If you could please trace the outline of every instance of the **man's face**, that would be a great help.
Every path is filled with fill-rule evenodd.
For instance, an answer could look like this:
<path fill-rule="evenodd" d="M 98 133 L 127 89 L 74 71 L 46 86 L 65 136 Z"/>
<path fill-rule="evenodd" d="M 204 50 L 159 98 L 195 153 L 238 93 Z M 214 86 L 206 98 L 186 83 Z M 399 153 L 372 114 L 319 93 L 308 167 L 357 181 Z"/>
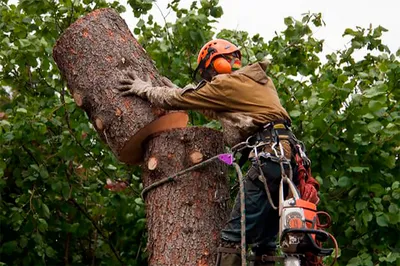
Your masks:
<path fill-rule="evenodd" d="M 241 68 L 241 63 L 240 54 L 237 52 L 233 52 L 235 53 L 224 55 L 223 54 L 223 58 L 224 58 L 230 63 L 232 71 L 233 72 Z"/>
<path fill-rule="evenodd" d="M 233 52 L 235 53 L 221 55 L 213 59 L 212 63 L 208 68 L 204 70 L 199 72 L 202 78 L 209 81 L 215 76 L 219 74 L 226 74 L 231 73 L 241 68 L 241 57 L 240 52 Z M 224 61 L 225 59 L 224 65 L 223 63 L 221 67 L 221 60 Z M 230 65 L 226 66 L 226 62 L 229 64 Z"/>

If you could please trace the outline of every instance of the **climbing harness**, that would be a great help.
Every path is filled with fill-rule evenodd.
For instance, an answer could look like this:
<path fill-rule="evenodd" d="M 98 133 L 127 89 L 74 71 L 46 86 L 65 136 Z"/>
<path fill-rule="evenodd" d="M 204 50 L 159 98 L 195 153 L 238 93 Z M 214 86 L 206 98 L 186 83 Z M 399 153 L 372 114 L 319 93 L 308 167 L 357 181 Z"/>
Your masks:
<path fill-rule="evenodd" d="M 253 148 L 256 161 L 259 167 L 260 175 L 264 184 L 270 205 L 275 209 L 276 208 L 271 199 L 269 189 L 266 183 L 266 179 L 260 166 L 260 157 L 265 157 L 280 164 L 281 178 L 279 188 L 279 215 L 280 219 L 279 240 L 280 246 L 285 256 L 284 265 L 300 266 L 300 256 L 305 256 L 307 265 L 322 265 L 322 259 L 319 257 L 331 255 L 333 249 L 322 248 L 321 243 L 331 239 L 335 245 L 336 255 L 332 265 L 336 262 L 338 247 L 335 238 L 330 234 L 321 229 L 328 227 L 330 222 L 323 225 L 319 223 L 319 215 L 325 215 L 329 222 L 331 217 L 325 212 L 318 212 L 316 206 L 319 200 L 317 194 L 318 182 L 311 176 L 311 162 L 304 152 L 303 145 L 291 132 L 286 126 L 272 123 L 266 126 L 269 134 L 262 133 L 263 136 L 267 135 L 270 140 L 269 144 L 274 154 L 257 153 L 257 148 Z M 300 192 L 307 196 L 307 198 L 301 198 L 297 189 L 293 182 L 291 162 L 285 155 L 278 130 L 284 128 L 289 130 L 287 141 L 291 144 L 293 153 L 292 155 L 296 161 Z M 289 186 L 289 199 L 285 200 L 284 191 L 284 182 Z M 286 173 L 284 165 L 288 165 L 289 177 Z M 260 139 L 258 142 L 265 142 L 267 141 Z M 258 147 L 257 142 L 253 146 Z"/>
<path fill-rule="evenodd" d="M 286 171 L 284 165 L 288 166 L 289 177 L 292 181 L 292 169 L 291 162 L 285 155 L 283 147 L 279 137 L 284 135 L 283 139 L 290 139 L 291 136 L 287 135 L 288 134 L 283 135 L 282 130 L 287 130 L 286 122 L 282 121 L 278 121 L 269 123 L 263 127 L 263 131 L 258 132 L 254 135 L 250 136 L 246 141 L 248 143 L 255 143 L 253 144 L 247 144 L 247 148 L 248 147 L 252 149 L 254 155 L 253 159 L 255 162 L 259 171 L 259 180 L 263 183 L 267 196 L 269 203 L 273 209 L 278 210 L 273 201 L 270 190 L 268 186 L 267 180 L 262 170 L 260 158 L 268 159 L 274 162 L 279 163 L 282 176 L 286 177 Z M 273 154 L 264 151 L 258 152 L 258 148 L 267 146 L 270 146 L 273 152 Z M 279 147 L 279 150 L 276 148 Z"/>
<path fill-rule="evenodd" d="M 268 159 L 280 165 L 281 178 L 279 186 L 279 214 L 280 220 L 279 241 L 281 249 L 284 253 L 283 260 L 285 266 L 300 266 L 301 260 L 304 256 L 306 265 L 322 265 L 322 258 L 320 257 L 331 255 L 334 249 L 328 248 L 323 248 L 321 243 L 331 239 L 335 247 L 336 255 L 332 264 L 334 264 L 338 255 L 338 247 L 335 238 L 330 234 L 321 229 L 329 227 L 329 222 L 323 226 L 319 222 L 319 216 L 324 215 L 330 221 L 329 215 L 325 212 L 318 212 L 316 206 L 319 201 L 317 194 L 317 189 L 319 189 L 319 183 L 311 176 L 311 162 L 304 152 L 304 146 L 291 132 L 287 126 L 279 123 L 270 123 L 264 127 L 263 131 L 252 136 L 247 139 L 247 147 L 252 148 L 253 158 L 253 165 L 256 164 L 259 171 L 259 179 L 263 183 L 267 196 L 269 202 L 273 209 L 277 209 L 272 199 L 267 182 L 266 178 L 261 167 L 261 163 L 260 158 Z M 293 182 L 293 171 L 290 159 L 286 158 L 282 143 L 280 141 L 281 136 L 285 139 L 289 141 L 292 149 L 292 156 L 295 160 L 297 168 L 297 177 L 299 184 L 300 193 L 308 198 L 301 198 L 300 195 Z M 289 199 L 285 200 L 283 187 L 286 183 L 289 188 Z M 265 149 L 259 152 L 259 148 L 264 148 L 267 144 L 273 152 L 266 152 Z M 276 261 L 274 257 L 267 256 L 266 261 Z"/>

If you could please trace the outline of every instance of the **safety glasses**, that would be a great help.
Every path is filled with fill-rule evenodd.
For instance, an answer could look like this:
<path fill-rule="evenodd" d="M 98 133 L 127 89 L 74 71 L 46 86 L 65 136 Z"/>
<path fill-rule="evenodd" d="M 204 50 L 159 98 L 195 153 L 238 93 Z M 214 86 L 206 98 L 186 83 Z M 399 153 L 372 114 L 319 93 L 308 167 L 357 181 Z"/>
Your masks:
<path fill-rule="evenodd" d="M 233 53 L 224 55 L 221 56 L 224 58 L 230 63 L 232 70 L 233 71 L 237 70 L 241 68 L 241 58 L 240 53 L 236 52 Z"/>

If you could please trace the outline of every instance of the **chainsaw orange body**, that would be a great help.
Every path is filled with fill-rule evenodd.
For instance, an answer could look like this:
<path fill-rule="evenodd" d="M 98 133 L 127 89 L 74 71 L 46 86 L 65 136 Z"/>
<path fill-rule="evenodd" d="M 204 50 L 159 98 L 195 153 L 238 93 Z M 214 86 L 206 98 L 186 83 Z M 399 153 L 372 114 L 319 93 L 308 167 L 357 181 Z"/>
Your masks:
<path fill-rule="evenodd" d="M 326 232 L 320 229 L 316 204 L 301 199 L 293 183 L 290 179 L 286 178 L 286 180 L 282 179 L 280 186 L 280 207 L 279 211 L 280 215 L 280 230 L 279 232 L 281 250 L 286 254 L 303 255 L 310 252 L 316 256 L 329 256 L 333 251 L 333 249 L 322 248 L 319 243 L 326 241 L 330 238 L 330 235 Z M 283 190 L 283 184 L 284 180 L 288 184 L 292 197 L 286 200 L 284 199 Z"/>

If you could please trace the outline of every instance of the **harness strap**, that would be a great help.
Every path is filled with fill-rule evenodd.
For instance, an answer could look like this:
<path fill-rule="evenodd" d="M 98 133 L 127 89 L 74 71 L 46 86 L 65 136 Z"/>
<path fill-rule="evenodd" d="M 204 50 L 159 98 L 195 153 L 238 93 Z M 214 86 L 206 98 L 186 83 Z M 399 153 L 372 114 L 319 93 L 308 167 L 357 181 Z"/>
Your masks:
<path fill-rule="evenodd" d="M 266 178 L 261 167 L 260 157 L 268 157 L 272 160 L 280 164 L 282 177 L 286 176 L 285 169 L 283 165 L 284 163 L 288 163 L 289 167 L 289 171 L 290 179 L 292 178 L 292 171 L 291 167 L 290 162 L 284 155 L 282 145 L 279 141 L 280 138 L 285 139 L 283 138 L 289 139 L 291 132 L 289 127 L 289 123 L 285 121 L 275 121 L 267 124 L 262 128 L 262 130 L 249 137 L 247 140 L 249 146 L 254 153 L 254 157 L 252 157 L 256 164 L 259 171 L 259 179 L 263 184 L 267 195 L 268 201 L 273 209 L 277 210 L 278 209 L 273 202 Z M 267 146 L 269 142 L 274 144 L 270 147 L 275 151 L 275 154 L 273 155 L 262 152 L 258 153 L 258 147 Z M 277 155 L 278 152 L 275 148 L 277 144 L 280 150 L 280 155 Z M 243 162 L 243 155 L 239 162 Z M 247 154 L 246 158 L 247 160 L 249 156 Z M 265 141 L 269 139 L 271 141 Z"/>
<path fill-rule="evenodd" d="M 257 132 L 248 139 L 249 144 L 260 142 L 268 140 L 277 143 L 279 143 L 279 139 L 290 139 L 293 134 L 291 132 L 289 125 L 286 121 L 275 121 L 269 123 L 264 126 Z"/>
<path fill-rule="evenodd" d="M 257 132 L 251 136 L 247 139 L 247 143 L 251 146 L 257 143 L 264 142 L 274 142 L 279 143 L 279 140 L 286 140 L 290 141 L 293 135 L 290 129 L 290 123 L 286 121 L 282 120 L 271 122 L 265 125 Z M 253 148 L 246 148 L 241 151 L 241 156 L 238 162 L 239 166 L 243 166 L 247 161 L 249 159 L 249 155 Z"/>

